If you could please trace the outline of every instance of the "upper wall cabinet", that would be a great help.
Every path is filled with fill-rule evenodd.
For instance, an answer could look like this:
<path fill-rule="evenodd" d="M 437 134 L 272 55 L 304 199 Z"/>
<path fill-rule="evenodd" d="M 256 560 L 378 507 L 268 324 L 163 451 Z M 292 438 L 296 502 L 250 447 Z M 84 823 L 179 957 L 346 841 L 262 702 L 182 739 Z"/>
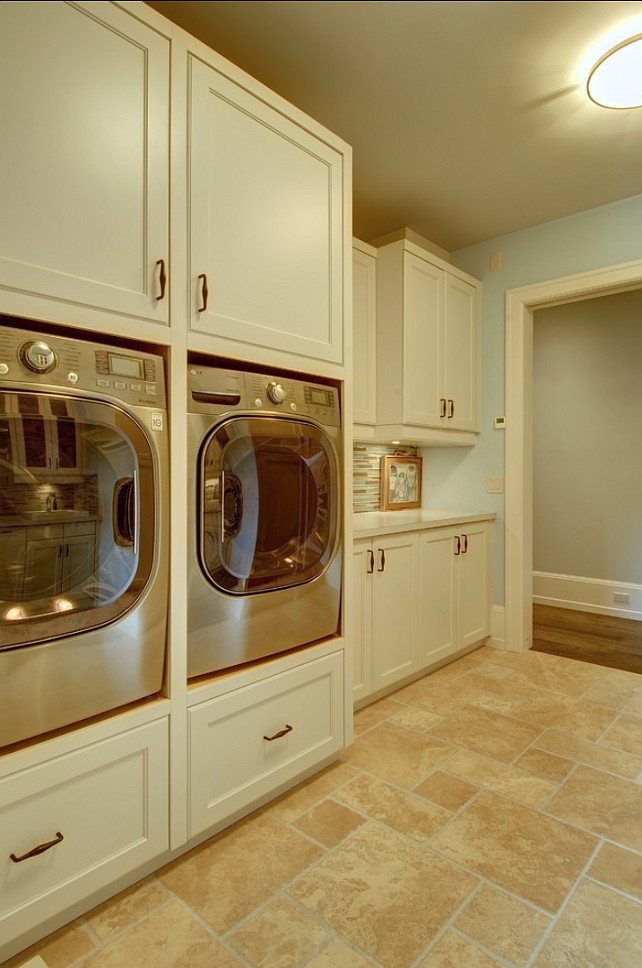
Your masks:
<path fill-rule="evenodd" d="M 0 215 L 0 310 L 67 322 L 91 318 L 93 310 L 167 324 L 169 125 L 169 40 L 109 2 L 39 3 L 0 3 L 0 128 L 4 145 L 0 157 L 1 210 Z M 39 300 L 39 312 L 34 311 L 33 299 Z"/>
<path fill-rule="evenodd" d="M 353 366 L 354 422 L 361 436 L 373 436 L 376 417 L 376 249 L 369 245 L 358 240 L 353 239 Z"/>
<path fill-rule="evenodd" d="M 243 85 L 225 72 L 190 58 L 190 314 L 192 331 L 224 339 L 226 354 L 247 356 L 247 345 L 334 363 L 343 363 L 344 178 L 350 178 L 349 166 L 344 172 L 346 145 L 292 109 L 289 117 L 271 93 L 246 77 Z"/>
<path fill-rule="evenodd" d="M 402 240 L 380 247 L 377 254 L 377 434 L 424 444 L 472 445 L 478 430 L 478 363 L 480 282 L 412 243 Z"/>

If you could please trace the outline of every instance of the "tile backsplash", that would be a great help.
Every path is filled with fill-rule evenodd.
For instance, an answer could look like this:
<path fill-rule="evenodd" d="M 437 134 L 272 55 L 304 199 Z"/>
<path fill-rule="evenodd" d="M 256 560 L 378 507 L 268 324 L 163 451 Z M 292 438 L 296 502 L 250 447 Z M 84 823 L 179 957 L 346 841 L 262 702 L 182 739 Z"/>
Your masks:
<path fill-rule="evenodd" d="M 417 456 L 417 446 L 404 447 L 366 442 L 358 442 L 353 445 L 353 508 L 355 513 L 361 512 L 376 511 L 381 509 L 380 489 L 381 485 L 381 456 L 389 455 Z"/>

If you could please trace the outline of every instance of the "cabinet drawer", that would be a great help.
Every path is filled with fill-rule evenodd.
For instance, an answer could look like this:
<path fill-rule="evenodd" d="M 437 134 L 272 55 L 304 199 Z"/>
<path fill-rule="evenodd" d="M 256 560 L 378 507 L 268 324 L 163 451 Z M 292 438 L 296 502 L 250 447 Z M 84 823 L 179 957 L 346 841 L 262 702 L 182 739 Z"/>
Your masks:
<path fill-rule="evenodd" d="M 341 653 L 334 653 L 258 683 L 236 690 L 192 708 L 189 714 L 190 746 L 190 837 L 221 821 L 337 752 L 343 744 L 343 669 Z M 276 739 L 266 739 L 282 732 Z"/>
<path fill-rule="evenodd" d="M 8 777 L 0 783 L 0 937 L 13 939 L 163 852 L 168 846 L 167 724 L 164 719 L 65 755 Z M 50 849 L 17 862 L 9 856 L 22 857 L 37 847 L 58 840 Z"/>

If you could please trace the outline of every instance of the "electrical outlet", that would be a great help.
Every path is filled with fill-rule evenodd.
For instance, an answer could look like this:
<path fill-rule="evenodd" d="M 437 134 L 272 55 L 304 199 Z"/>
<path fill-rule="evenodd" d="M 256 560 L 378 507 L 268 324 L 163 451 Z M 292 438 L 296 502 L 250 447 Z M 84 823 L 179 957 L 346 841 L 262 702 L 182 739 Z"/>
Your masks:
<path fill-rule="evenodd" d="M 629 593 L 625 593 L 615 592 L 613 595 L 613 601 L 617 603 L 630 604 L 630 597 Z"/>
<path fill-rule="evenodd" d="M 486 477 L 486 493 L 503 493 L 503 479 L 500 475 L 495 477 Z"/>

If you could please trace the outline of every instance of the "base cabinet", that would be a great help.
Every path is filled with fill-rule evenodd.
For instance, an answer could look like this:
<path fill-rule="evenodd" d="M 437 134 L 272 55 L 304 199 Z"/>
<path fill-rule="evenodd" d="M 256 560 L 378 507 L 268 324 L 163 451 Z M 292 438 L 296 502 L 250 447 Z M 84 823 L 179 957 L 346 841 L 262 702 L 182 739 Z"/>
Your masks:
<path fill-rule="evenodd" d="M 476 645 L 491 633 L 492 594 L 492 521 L 484 520 L 459 525 L 357 539 L 354 543 L 354 701 L 361 704 L 371 696 L 384 693 L 388 688 Z"/>
<path fill-rule="evenodd" d="M 418 536 L 412 532 L 356 541 L 354 550 L 356 602 L 354 636 L 354 670 L 355 702 L 413 673 L 417 667 L 417 641 L 419 626 L 419 599 L 420 589 Z"/>
<path fill-rule="evenodd" d="M 221 822 L 305 772 L 321 764 L 339 751 L 343 744 L 343 652 L 335 652 L 189 708 L 189 836 L 193 837 Z"/>
<path fill-rule="evenodd" d="M 168 850 L 168 754 L 167 721 L 163 719 L 75 750 L 10 775 L 0 781 L 0 939 L 19 939 L 24 933 Z M 0 962 L 10 953 L 0 943 Z"/>

